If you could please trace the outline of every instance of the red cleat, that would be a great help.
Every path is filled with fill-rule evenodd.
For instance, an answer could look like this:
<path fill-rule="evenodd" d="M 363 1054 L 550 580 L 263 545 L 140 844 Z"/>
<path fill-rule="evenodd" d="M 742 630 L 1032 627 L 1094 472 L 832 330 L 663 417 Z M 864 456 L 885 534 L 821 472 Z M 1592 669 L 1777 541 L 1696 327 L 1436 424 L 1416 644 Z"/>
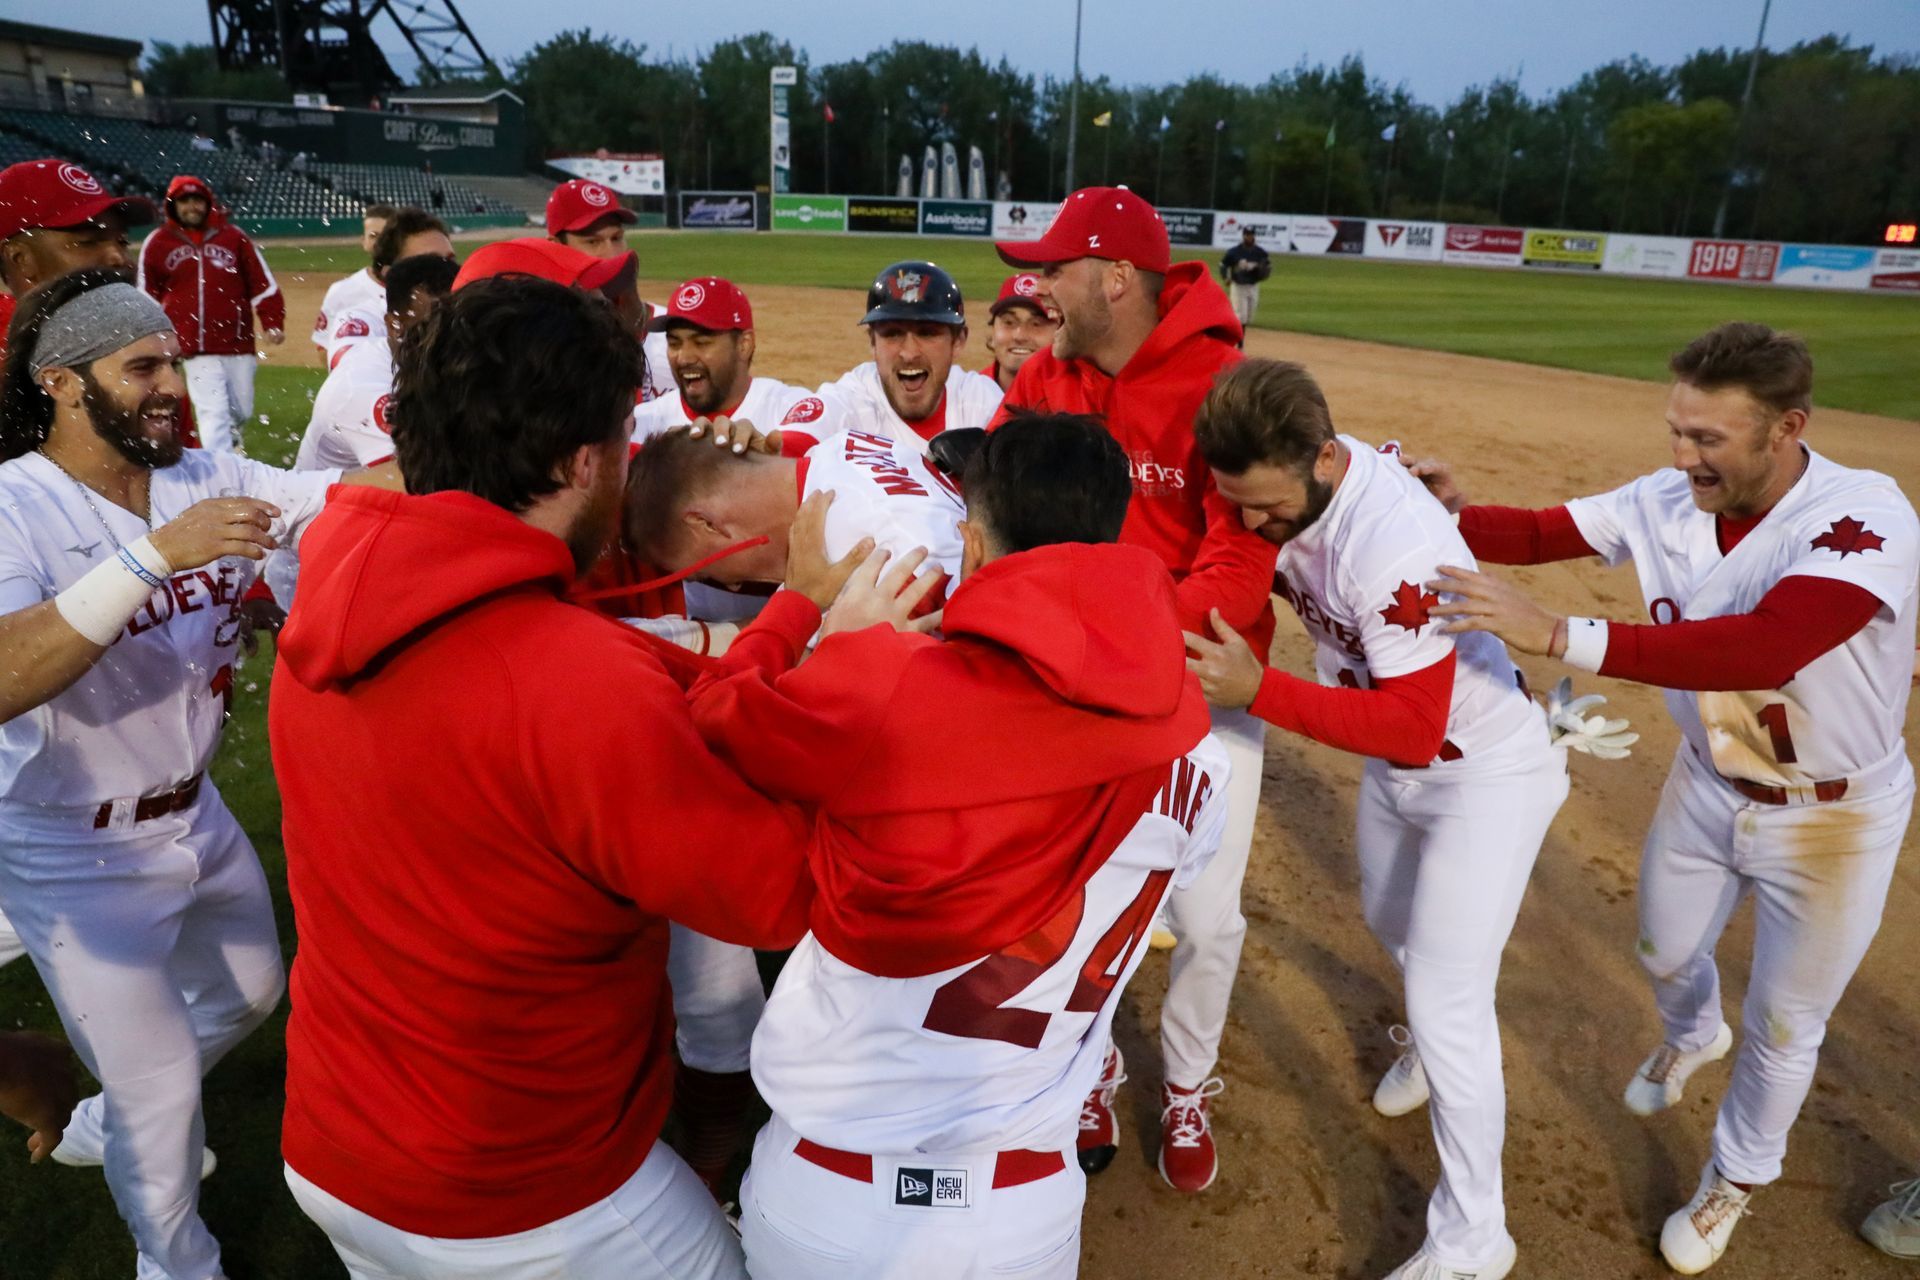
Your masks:
<path fill-rule="evenodd" d="M 1211 1185 L 1217 1174 L 1216 1148 L 1210 1129 L 1208 1101 L 1224 1089 L 1224 1081 L 1214 1076 L 1192 1091 L 1179 1090 L 1169 1085 L 1162 1085 L 1162 1137 L 1158 1166 L 1163 1179 L 1176 1190 L 1195 1194 Z"/>
<path fill-rule="evenodd" d="M 1114 1106 L 1117 1089 L 1126 1079 L 1122 1057 L 1117 1047 L 1109 1044 L 1100 1079 L 1083 1104 L 1079 1120 L 1077 1161 L 1086 1174 L 1100 1173 L 1112 1163 L 1117 1151 L 1118 1124 Z"/>

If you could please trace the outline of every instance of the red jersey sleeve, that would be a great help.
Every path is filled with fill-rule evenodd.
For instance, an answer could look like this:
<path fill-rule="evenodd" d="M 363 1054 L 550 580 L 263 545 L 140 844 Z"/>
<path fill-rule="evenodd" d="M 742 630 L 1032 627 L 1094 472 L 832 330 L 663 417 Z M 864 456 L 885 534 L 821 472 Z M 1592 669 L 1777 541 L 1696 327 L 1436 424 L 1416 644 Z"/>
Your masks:
<path fill-rule="evenodd" d="M 1850 639 L 1873 619 L 1880 607 L 1879 599 L 1863 587 L 1838 580 L 1790 575 L 1768 590 L 1751 613 L 1657 625 L 1608 622 L 1607 649 L 1599 673 L 1670 689 L 1701 691 L 1735 691 L 1775 689 L 1789 682 L 1807 664 Z"/>
<path fill-rule="evenodd" d="M 1203 501 L 1206 520 L 1205 532 L 1187 575 L 1176 585 L 1175 596 L 1182 627 L 1197 634 L 1212 635 L 1208 611 L 1218 609 L 1224 621 L 1239 631 L 1261 634 L 1260 624 L 1269 612 L 1276 555 L 1274 546 L 1246 528 L 1237 509 L 1218 495 L 1210 471 L 1205 481 Z"/>
<path fill-rule="evenodd" d="M 1443 660 L 1403 676 L 1378 679 L 1370 689 L 1327 688 L 1269 667 L 1250 710 L 1260 719 L 1338 749 L 1379 758 L 1404 767 L 1426 766 L 1440 753 L 1444 740 L 1457 657 L 1451 652 Z"/>
<path fill-rule="evenodd" d="M 1566 505 L 1540 510 L 1495 506 L 1468 506 L 1460 511 L 1459 532 L 1478 561 L 1497 564 L 1530 565 L 1594 556 L 1599 553 L 1583 537 Z"/>

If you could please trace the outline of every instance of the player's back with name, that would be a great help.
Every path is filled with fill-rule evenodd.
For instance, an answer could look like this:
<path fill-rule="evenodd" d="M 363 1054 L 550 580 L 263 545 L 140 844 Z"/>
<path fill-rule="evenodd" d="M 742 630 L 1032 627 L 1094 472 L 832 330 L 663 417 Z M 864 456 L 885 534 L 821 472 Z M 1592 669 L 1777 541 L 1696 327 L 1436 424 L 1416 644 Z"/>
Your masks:
<path fill-rule="evenodd" d="M 1210 734 L 1169 767 L 1166 781 L 1145 814 L 1056 919 L 993 955 L 917 978 L 887 978 L 865 972 L 833 956 L 809 933 L 786 963 L 753 1040 L 754 1077 L 768 1105 L 801 1135 L 831 1147 L 865 1153 L 1058 1150 L 1073 1144 L 1080 1102 L 1097 1080 L 1118 993 L 1142 958 L 1154 913 L 1170 887 L 1196 878 L 1219 843 L 1230 766 L 1223 746 Z"/>
<path fill-rule="evenodd" d="M 920 546 L 929 552 L 929 565 L 938 564 L 954 580 L 960 569 L 961 544 L 958 526 L 966 510 L 954 482 L 930 465 L 924 455 L 905 440 L 855 429 L 827 437 L 805 454 L 801 485 L 803 496 L 830 490 L 835 496 L 827 517 L 826 542 L 829 556 L 844 556 L 864 536 L 893 555 L 902 555 Z"/>

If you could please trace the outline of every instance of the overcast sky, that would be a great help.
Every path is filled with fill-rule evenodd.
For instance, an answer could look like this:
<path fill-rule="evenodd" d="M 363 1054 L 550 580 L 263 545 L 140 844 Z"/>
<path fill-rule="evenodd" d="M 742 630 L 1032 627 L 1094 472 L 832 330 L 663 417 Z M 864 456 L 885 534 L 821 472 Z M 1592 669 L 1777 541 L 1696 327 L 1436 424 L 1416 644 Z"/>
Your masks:
<path fill-rule="evenodd" d="M 1254 83 L 1301 60 L 1334 63 L 1349 53 L 1361 53 L 1371 74 L 1434 104 L 1524 66 L 1523 90 L 1535 96 L 1561 88 L 1595 65 L 1635 53 L 1668 64 L 1701 47 L 1751 45 L 1762 0 L 1210 0 L 1085 0 L 1082 71 L 1126 84 L 1177 81 L 1206 70 L 1233 81 Z M 813 62 L 841 61 L 906 37 L 978 49 L 991 61 L 1004 56 L 1022 70 L 1066 76 L 1072 65 L 1074 0 L 932 6 L 903 0 L 739 0 L 706 6 L 625 0 L 570 0 L 551 9 L 521 0 L 456 0 L 488 53 L 503 64 L 561 28 L 586 26 L 643 43 L 655 54 L 688 55 L 734 35 L 766 29 L 805 49 Z M 180 44 L 210 41 L 207 6 L 199 0 L 0 0 L 0 16 Z M 1775 0 L 1766 37 L 1771 48 L 1836 31 L 1880 51 L 1920 54 L 1920 0 Z M 379 38 L 390 49 L 402 47 L 388 29 Z"/>

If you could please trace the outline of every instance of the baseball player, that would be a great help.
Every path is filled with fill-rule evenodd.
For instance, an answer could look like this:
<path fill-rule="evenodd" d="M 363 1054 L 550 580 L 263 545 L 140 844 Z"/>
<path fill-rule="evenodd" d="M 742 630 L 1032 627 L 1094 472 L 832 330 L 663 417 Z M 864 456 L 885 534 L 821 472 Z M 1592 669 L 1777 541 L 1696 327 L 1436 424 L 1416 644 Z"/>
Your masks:
<path fill-rule="evenodd" d="M 347 348 L 362 341 L 385 342 L 385 311 L 384 280 L 387 269 L 403 258 L 432 254 L 452 262 L 456 259 L 447 224 L 423 210 L 408 205 L 395 211 L 375 238 L 370 268 L 381 289 L 370 291 L 363 301 L 342 304 L 332 314 L 332 328 L 325 346 L 328 369 L 338 364 Z"/>
<path fill-rule="evenodd" d="M 1902 734 L 1913 665 L 1920 520 L 1895 484 L 1882 474 L 1841 466 L 1806 445 L 1814 367 L 1804 342 L 1755 323 L 1727 323 L 1674 355 L 1667 415 L 1674 467 L 1544 512 L 1465 506 L 1459 528 L 1481 561 L 1531 564 L 1598 554 L 1610 565 L 1633 561 L 1652 625 L 1551 616 L 1508 583 L 1464 568 L 1443 569 L 1432 588 L 1461 598 L 1433 610 L 1459 630 L 1488 630 L 1522 651 L 1559 657 L 1574 668 L 1660 686 L 1683 738 L 1641 853 L 1639 955 L 1651 981 L 1665 1036 L 1628 1083 L 1626 1105 L 1640 1115 L 1656 1113 L 1678 1101 L 1691 1074 L 1730 1051 L 1713 952 L 1733 908 L 1747 895 L 1755 900 L 1754 956 L 1740 1047 L 1696 1194 L 1664 1223 L 1660 1249 L 1674 1271 L 1695 1275 L 1720 1258 L 1755 1189 L 1778 1178 L 1789 1132 L 1809 1089 L 1827 1021 L 1875 934 L 1912 804 L 1914 781 Z M 1453 508 L 1463 501 L 1443 464 L 1419 467 Z"/>
<path fill-rule="evenodd" d="M 878 626 L 826 636 L 804 665 L 772 679 L 757 671 L 695 686 L 692 705 L 702 734 L 754 784 L 817 810 L 809 854 L 818 887 L 807 934 L 783 969 L 753 1042 L 753 1076 L 774 1115 L 760 1133 L 742 1194 L 741 1226 L 750 1274 L 787 1280 L 855 1280 L 911 1274 L 931 1280 L 1000 1276 L 1060 1280 L 1077 1275 L 1084 1177 L 1073 1161 L 1077 1107 L 1098 1074 L 1118 995 L 1142 958 L 1148 921 L 1169 887 L 1200 872 L 1224 821 L 1227 764 L 1192 681 L 1181 672 L 1177 617 L 1165 569 L 1151 553 L 1115 543 L 1130 498 L 1125 456 L 1096 421 L 1047 417 L 987 440 L 966 469 L 963 579 L 945 609 L 941 640 Z"/>
<path fill-rule="evenodd" d="M 558 185 L 550 195 L 545 213 L 549 239 L 596 258 L 622 258 L 631 252 L 626 239 L 626 228 L 637 220 L 637 215 L 621 203 L 617 194 L 603 184 L 586 179 L 573 179 Z M 673 380 L 667 342 L 662 332 L 648 327 L 641 334 L 642 349 L 647 361 L 638 402 L 644 404 L 667 394 Z M 642 306 L 650 316 L 655 309 L 643 302 Z"/>
<path fill-rule="evenodd" d="M 1071 194 L 1042 240 L 995 245 L 1010 266 L 1034 269 L 1041 279 L 1037 296 L 1062 317 L 1051 347 L 1026 360 L 995 422 L 1003 425 L 1015 409 L 1100 414 L 1128 456 L 1134 494 L 1121 540 L 1154 551 L 1174 576 L 1183 627 L 1203 633 L 1214 609 L 1265 653 L 1272 635 L 1272 547 L 1243 528 L 1238 511 L 1220 498 L 1192 435 L 1193 416 L 1217 374 L 1238 360 L 1239 329 L 1223 293 L 1200 263 L 1171 264 L 1167 230 L 1152 206 L 1125 188 L 1089 188 Z M 1239 898 L 1258 805 L 1265 725 L 1244 709 L 1214 713 L 1213 728 L 1233 759 L 1227 823 L 1218 856 L 1192 885 L 1171 895 L 1168 916 L 1177 939 L 1161 1021 L 1164 1062 L 1160 1167 L 1169 1185 L 1193 1193 L 1211 1184 L 1218 1164 L 1207 1107 L 1220 1086 L 1213 1074 L 1245 929 Z M 1081 1164 L 1091 1173 L 1107 1167 L 1116 1150 L 1118 1126 L 1112 1103 L 1125 1069 L 1116 1048 L 1082 1113 Z"/>
<path fill-rule="evenodd" d="M 361 249 L 370 256 L 367 266 L 335 281 L 327 289 L 311 332 L 311 341 L 326 357 L 333 326 L 330 318 L 351 310 L 363 312 L 379 311 L 385 307 L 384 286 L 370 260 L 380 233 L 397 210 L 396 206 L 384 202 L 366 205 L 363 211 Z"/>
<path fill-rule="evenodd" d="M 1363 911 L 1369 927 L 1403 974 L 1411 1046 L 1380 1083 L 1374 1105 L 1386 1115 L 1404 1115 L 1430 1099 L 1442 1176 L 1428 1208 L 1426 1241 L 1388 1280 L 1501 1280 L 1513 1267 L 1517 1247 L 1505 1227 L 1500 1171 L 1506 1108 L 1494 995 L 1499 965 L 1545 833 L 1569 791 L 1564 755 L 1550 745 L 1547 723 L 1502 644 L 1487 634 L 1445 635 L 1424 585 L 1441 565 L 1471 561 L 1447 513 L 1399 463 L 1392 445 L 1381 451 L 1335 431 L 1322 392 L 1301 365 L 1250 359 L 1225 372 L 1201 406 L 1194 432 L 1222 496 L 1239 505 L 1248 526 L 1279 549 L 1274 585 L 1314 640 L 1317 685 L 1270 667 L 1224 622 L 1186 638 L 1209 702 L 1247 708 L 1267 722 L 1368 758 L 1355 816 Z"/>
<path fill-rule="evenodd" d="M 240 446 L 239 432 L 252 415 L 257 358 L 254 331 L 256 319 L 269 344 L 278 346 L 284 339 L 285 301 L 262 253 L 245 233 L 227 219 L 206 182 L 192 175 L 178 175 L 168 185 L 164 218 L 144 242 L 139 259 L 139 284 L 167 310 L 182 346 L 185 374 L 202 447 L 232 452 Z"/>
<path fill-rule="evenodd" d="M 1229 248 L 1221 260 L 1220 277 L 1228 286 L 1229 299 L 1243 329 L 1250 327 L 1258 307 L 1260 283 L 1271 275 L 1271 259 L 1267 250 L 1258 244 L 1256 229 L 1248 227 L 1243 229 L 1240 243 Z"/>
<path fill-rule="evenodd" d="M 986 345 L 994 359 L 981 372 L 999 385 L 1003 392 L 1010 389 L 1019 369 L 1031 355 L 1048 346 L 1059 326 L 1058 317 L 1036 298 L 1040 281 L 1032 272 L 1017 272 L 1007 277 L 989 311 L 989 322 Z"/>
<path fill-rule="evenodd" d="M 731 282 L 714 276 L 686 281 L 675 290 L 665 311 L 652 316 L 648 332 L 664 336 L 673 381 L 680 394 L 657 397 L 636 408 L 634 439 L 640 443 L 671 428 L 722 417 L 775 430 L 791 426 L 825 436 L 833 429 L 823 424 L 826 404 L 817 393 L 753 373 L 756 339 L 751 305 L 744 292 Z"/>
<path fill-rule="evenodd" d="M 39 284 L 84 267 L 113 268 L 133 265 L 127 228 L 153 222 L 154 207 L 144 198 L 113 195 L 91 174 L 77 165 L 51 158 L 19 162 L 0 171 L 0 315 L 0 355 L 4 355 L 16 300 Z"/>
<path fill-rule="evenodd" d="M 206 773 L 232 698 L 239 604 L 261 555 L 282 539 L 295 544 L 341 473 L 292 474 L 217 451 L 183 451 L 174 426 L 183 389 L 172 323 L 127 271 L 88 270 L 58 278 L 23 299 L 0 394 L 0 753 L 0 900 L 47 986 L 71 1043 L 104 1090 L 78 1106 L 53 1156 L 64 1164 L 104 1164 L 109 1187 L 139 1249 L 141 1275 L 206 1280 L 221 1275 L 218 1247 L 197 1214 L 198 1182 L 212 1163 L 203 1153 L 200 1077 L 272 1010 L 284 986 L 274 918 L 259 861 Z M 346 476 L 347 482 L 399 483 L 390 468 Z"/>
<path fill-rule="evenodd" d="M 923 453 L 929 439 L 947 429 L 985 427 L 1001 404 L 1002 390 L 992 379 L 960 367 L 968 334 L 961 291 L 947 272 L 927 261 L 904 261 L 883 268 L 868 290 L 866 313 L 860 322 L 867 329 L 873 358 L 819 389 L 838 426 L 894 438 Z M 802 452 L 820 437 L 793 425 L 782 432 L 805 438 L 782 444 L 791 451 Z"/>

